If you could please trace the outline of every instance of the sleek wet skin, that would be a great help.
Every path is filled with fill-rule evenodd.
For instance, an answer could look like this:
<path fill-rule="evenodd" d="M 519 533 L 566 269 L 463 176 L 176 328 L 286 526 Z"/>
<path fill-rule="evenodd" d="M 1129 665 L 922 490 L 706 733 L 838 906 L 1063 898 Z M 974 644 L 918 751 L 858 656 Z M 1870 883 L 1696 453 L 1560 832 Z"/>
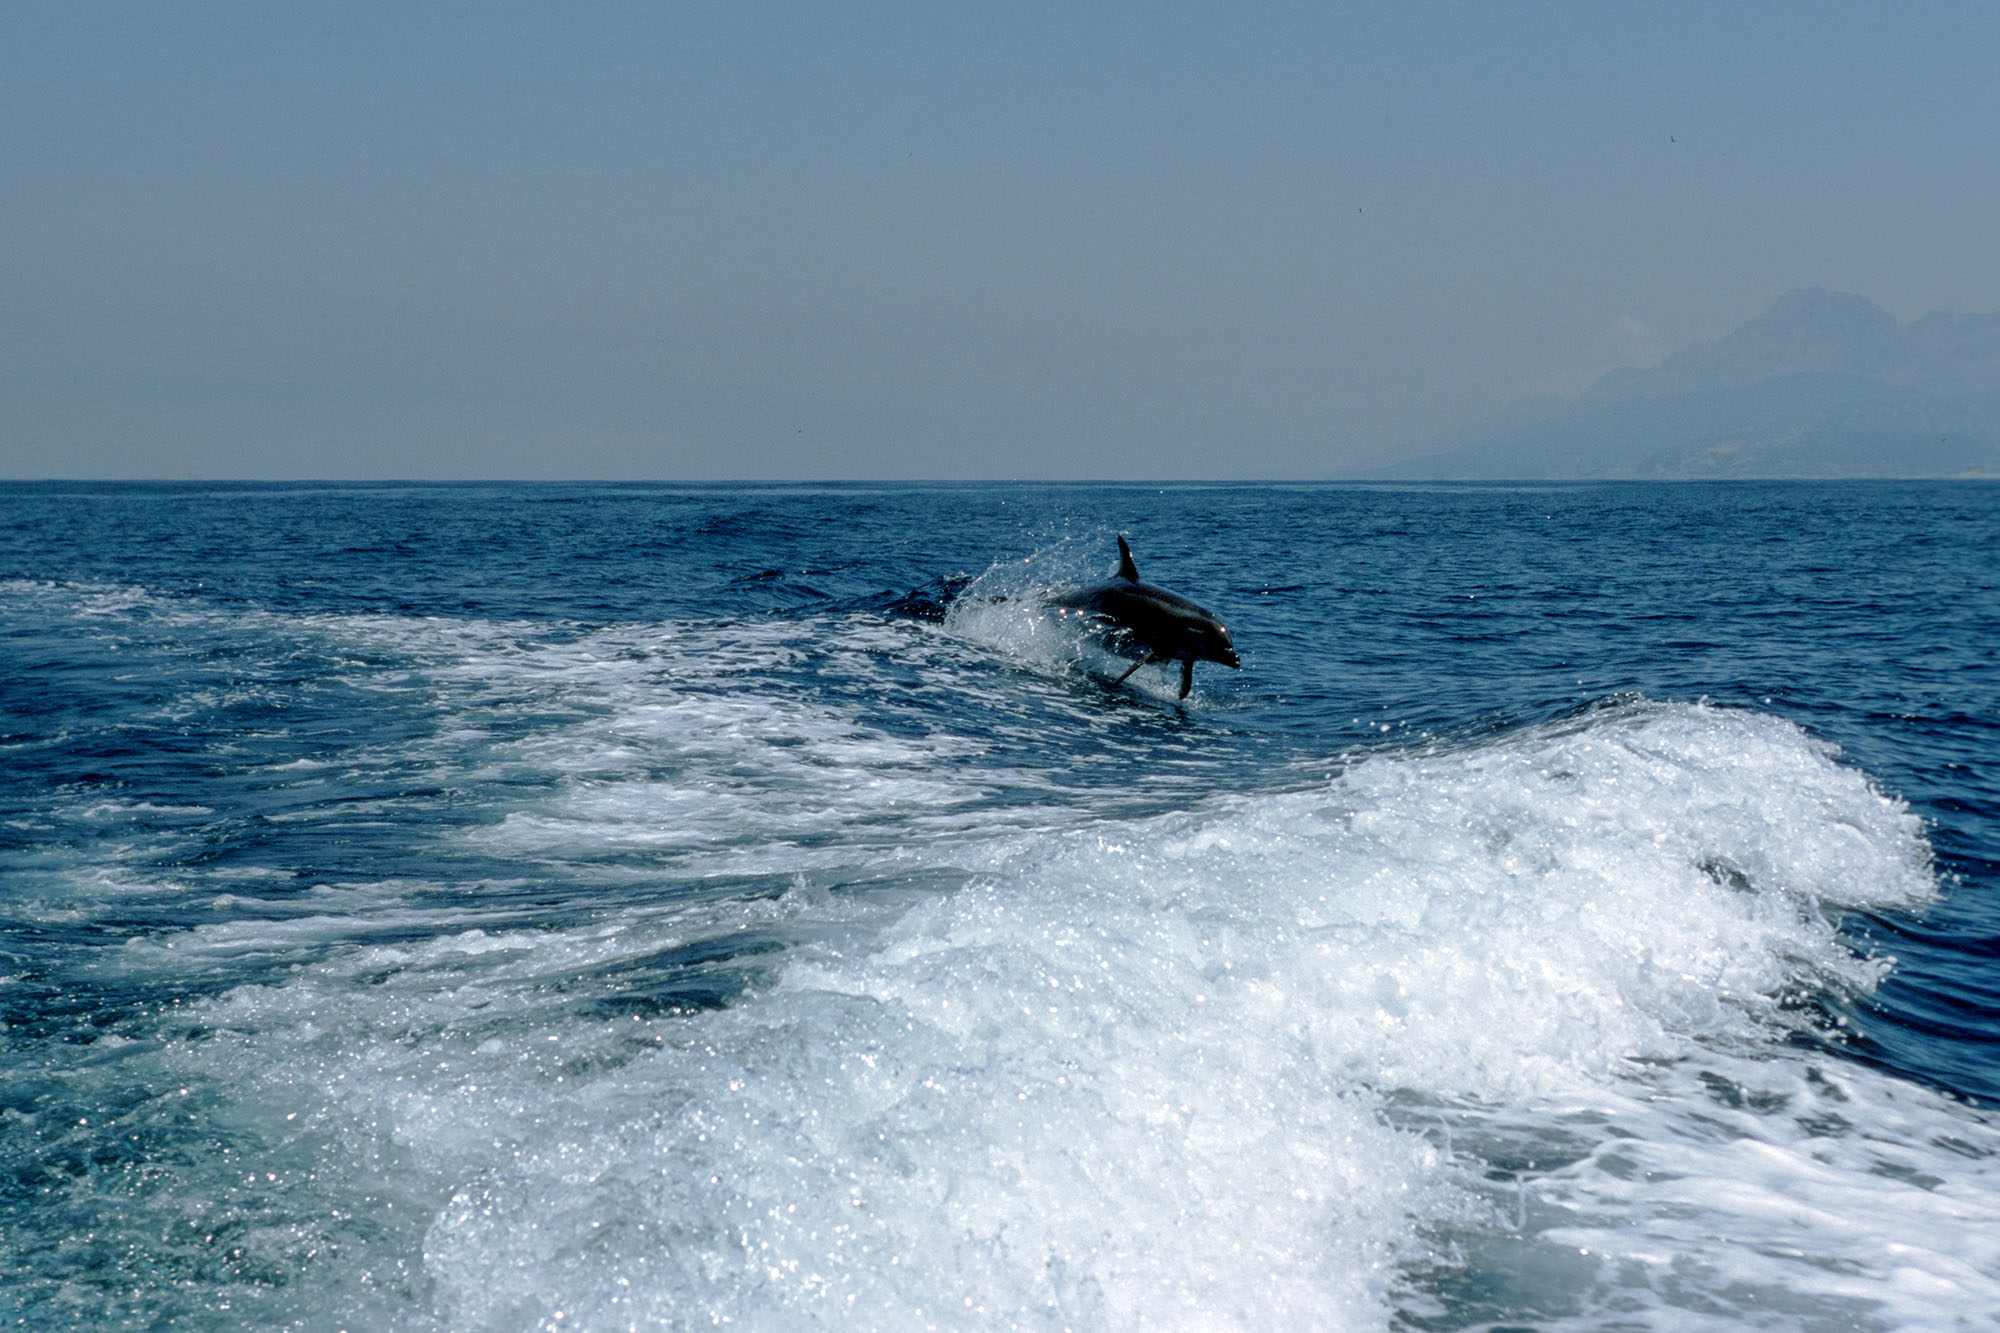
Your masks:
<path fill-rule="evenodd" d="M 1067 611 L 1083 612 L 1100 623 L 1106 646 L 1122 655 L 1138 658 L 1113 684 L 1120 684 L 1141 666 L 1154 662 L 1180 661 L 1182 668 L 1179 697 L 1186 698 L 1192 689 L 1194 661 L 1207 660 L 1238 669 L 1241 664 L 1227 629 L 1212 613 L 1177 594 L 1139 580 L 1132 554 L 1123 536 L 1118 537 L 1120 567 L 1111 580 L 1053 598 L 1053 604 Z"/>

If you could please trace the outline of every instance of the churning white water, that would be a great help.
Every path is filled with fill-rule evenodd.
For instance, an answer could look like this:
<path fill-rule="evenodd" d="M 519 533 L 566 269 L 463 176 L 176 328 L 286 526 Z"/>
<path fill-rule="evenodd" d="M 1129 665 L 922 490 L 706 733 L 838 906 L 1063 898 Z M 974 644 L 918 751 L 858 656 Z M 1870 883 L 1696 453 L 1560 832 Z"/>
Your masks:
<path fill-rule="evenodd" d="M 493 828 L 515 855 L 659 834 L 654 796 L 592 775 L 670 755 L 704 775 L 672 828 L 701 868 L 806 867 L 782 897 L 648 902 L 627 892 L 566 926 L 520 929 L 422 920 L 422 885 L 325 886 L 318 910 L 281 923 L 196 929 L 134 952 L 292 951 L 320 932 L 342 944 L 275 983 L 241 987 L 198 1007 L 202 1035 L 144 1057 L 225 1097 L 257 1148 L 230 1161 L 243 1190 L 322 1204 L 243 1241 L 282 1268 L 315 1244 L 347 1252 L 346 1289 L 312 1297 L 457 1327 L 858 1327 L 1369 1328 L 1414 1319 L 1466 1281 L 1524 1284 L 1549 1323 L 1743 1327 L 1760 1308 L 1863 1327 L 1938 1324 L 2000 1304 L 1993 1125 L 1933 1096 L 1786 1042 L 1801 992 L 1869 987 L 1881 968 L 1837 941 L 1828 913 L 1928 896 L 1927 852 L 1915 819 L 1787 722 L 1703 706 L 1631 704 L 1470 746 L 1375 753 L 1287 792 L 1216 796 L 1176 812 L 1121 821 L 1023 804 L 1004 828 L 955 817 L 920 742 L 869 732 L 803 700 L 639 702 L 636 692 L 535 759 L 556 785 L 541 812 Z M 923 805 L 925 818 L 839 852 L 882 882 L 830 890 L 808 871 L 828 858 L 756 835 L 868 819 L 877 802 Z M 706 959 L 736 968 L 713 1003 L 668 1003 Z M 373 1235 L 343 1235 L 343 1207 L 374 1216 Z M 358 917 L 391 938 L 354 946 Z"/>

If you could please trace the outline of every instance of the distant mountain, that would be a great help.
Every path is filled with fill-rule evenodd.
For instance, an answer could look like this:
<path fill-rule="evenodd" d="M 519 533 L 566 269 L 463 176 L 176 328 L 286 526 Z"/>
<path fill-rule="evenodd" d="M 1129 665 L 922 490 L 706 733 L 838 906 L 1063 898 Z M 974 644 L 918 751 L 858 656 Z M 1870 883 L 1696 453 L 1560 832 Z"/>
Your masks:
<path fill-rule="evenodd" d="M 1813 289 L 1792 292 L 1724 338 L 1693 343 L 1650 369 L 1614 370 L 1574 399 L 1526 398 L 1481 423 L 1433 442 L 1424 454 L 1371 475 L 1410 479 L 2000 477 L 2000 316 L 1935 313 L 1904 325 L 1862 296 Z"/>

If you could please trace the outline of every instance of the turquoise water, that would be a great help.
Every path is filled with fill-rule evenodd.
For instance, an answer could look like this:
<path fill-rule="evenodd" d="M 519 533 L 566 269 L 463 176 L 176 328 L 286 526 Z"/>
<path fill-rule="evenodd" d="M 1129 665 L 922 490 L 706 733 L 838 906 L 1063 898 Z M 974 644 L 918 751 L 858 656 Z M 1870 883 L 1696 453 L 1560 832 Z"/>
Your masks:
<path fill-rule="evenodd" d="M 1967 485 L 790 487 L 10 485 L 0 489 L 0 1009 L 7 1021 L 0 1131 L 1 1312 L 30 1327 L 803 1327 L 1986 1328 L 2000 1303 L 2000 786 L 2000 486 Z M 1183 707 L 1175 667 L 1123 670 L 1039 611 L 1039 594 L 1104 576 L 1125 532 L 1144 576 L 1216 610 L 1234 633 L 1243 671 L 1202 664 Z"/>

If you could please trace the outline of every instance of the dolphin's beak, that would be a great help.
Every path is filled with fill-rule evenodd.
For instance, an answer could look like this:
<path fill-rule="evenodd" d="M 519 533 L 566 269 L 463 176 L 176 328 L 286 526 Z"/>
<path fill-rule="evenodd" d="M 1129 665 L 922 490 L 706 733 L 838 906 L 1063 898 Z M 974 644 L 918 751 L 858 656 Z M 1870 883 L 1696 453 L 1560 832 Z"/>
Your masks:
<path fill-rule="evenodd" d="M 1236 651 L 1232 648 L 1225 648 L 1216 660 L 1223 665 L 1233 668 L 1240 668 L 1240 659 Z"/>

